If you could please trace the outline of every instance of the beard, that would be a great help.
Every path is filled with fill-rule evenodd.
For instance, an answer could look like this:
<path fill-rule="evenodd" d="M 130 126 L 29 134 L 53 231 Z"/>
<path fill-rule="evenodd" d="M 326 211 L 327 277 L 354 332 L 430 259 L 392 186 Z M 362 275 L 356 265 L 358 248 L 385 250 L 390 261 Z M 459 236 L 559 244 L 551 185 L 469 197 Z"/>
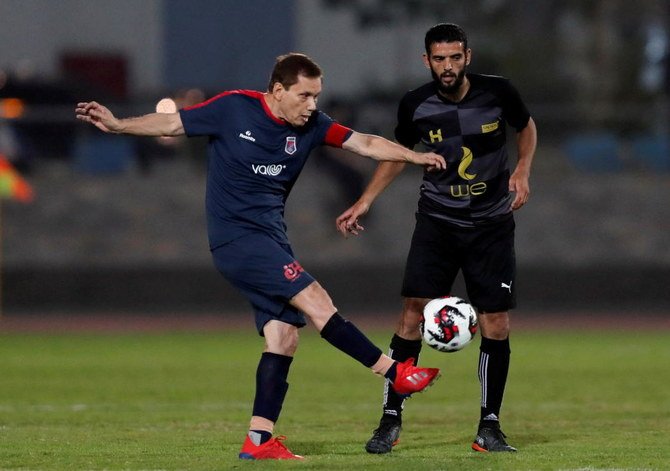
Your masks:
<path fill-rule="evenodd" d="M 431 69 L 431 74 L 438 87 L 439 91 L 444 94 L 453 94 L 459 90 L 463 83 L 466 71 L 466 66 L 456 76 L 454 82 L 450 85 L 444 85 L 441 80 L 441 77 L 439 76 Z"/>

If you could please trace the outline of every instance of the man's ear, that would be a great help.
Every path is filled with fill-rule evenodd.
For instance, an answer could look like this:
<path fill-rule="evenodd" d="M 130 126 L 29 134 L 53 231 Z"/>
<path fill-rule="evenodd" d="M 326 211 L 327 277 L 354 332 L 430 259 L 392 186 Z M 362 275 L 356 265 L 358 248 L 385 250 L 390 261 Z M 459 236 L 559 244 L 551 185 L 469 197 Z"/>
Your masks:
<path fill-rule="evenodd" d="M 422 59 L 424 64 L 426 68 L 430 69 L 431 68 L 428 56 L 426 53 L 423 53 L 422 55 Z"/>
<path fill-rule="evenodd" d="M 272 89 L 272 94 L 275 99 L 280 101 L 285 91 L 285 89 L 281 83 L 277 82 L 275 82 Z"/>
<path fill-rule="evenodd" d="M 470 65 L 471 60 L 472 56 L 472 52 L 470 48 L 469 47 L 466 51 L 466 60 L 465 64 L 466 66 Z"/>

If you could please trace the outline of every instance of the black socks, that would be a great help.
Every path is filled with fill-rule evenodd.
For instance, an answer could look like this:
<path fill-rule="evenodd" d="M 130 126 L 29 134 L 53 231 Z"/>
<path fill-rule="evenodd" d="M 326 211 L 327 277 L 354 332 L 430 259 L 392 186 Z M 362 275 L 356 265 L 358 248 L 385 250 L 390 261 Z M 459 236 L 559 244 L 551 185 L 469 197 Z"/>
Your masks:
<path fill-rule="evenodd" d="M 510 349 L 509 338 L 504 340 L 495 340 L 482 337 L 480 351 L 478 371 L 478 375 L 481 387 L 481 408 L 480 423 L 486 425 L 491 425 L 498 422 L 510 363 Z"/>
<path fill-rule="evenodd" d="M 410 358 L 415 358 L 414 363 L 416 366 L 422 345 L 422 340 L 407 340 L 400 337 L 395 333 L 390 343 L 389 354 L 394 360 L 401 363 Z M 396 393 L 387 381 L 384 388 L 383 412 L 384 418 L 392 418 L 397 421 L 401 422 L 402 418 L 401 416 L 403 407 L 404 399 Z M 387 378 L 392 381 L 396 378 Z"/>

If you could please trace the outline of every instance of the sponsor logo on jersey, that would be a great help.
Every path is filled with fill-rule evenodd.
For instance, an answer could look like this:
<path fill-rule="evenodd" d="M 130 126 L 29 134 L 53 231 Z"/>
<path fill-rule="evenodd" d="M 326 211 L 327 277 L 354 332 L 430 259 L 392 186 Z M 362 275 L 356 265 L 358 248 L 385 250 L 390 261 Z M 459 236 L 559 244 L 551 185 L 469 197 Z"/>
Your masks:
<path fill-rule="evenodd" d="M 240 133 L 239 136 L 240 138 L 253 142 L 257 141 L 256 140 L 251 134 L 251 131 L 248 130 L 244 133 Z"/>
<path fill-rule="evenodd" d="M 482 133 L 489 133 L 494 131 L 498 129 L 499 127 L 499 122 L 498 121 L 491 123 L 487 124 L 483 124 L 481 127 Z"/>
<path fill-rule="evenodd" d="M 484 194 L 486 191 L 487 187 L 486 183 L 482 182 L 478 182 L 471 185 L 465 184 L 454 185 L 450 185 L 450 193 L 452 197 L 459 198 L 463 198 L 471 196 L 478 196 Z"/>
<path fill-rule="evenodd" d="M 296 138 L 295 136 L 289 136 L 286 138 L 285 151 L 286 153 L 290 155 L 294 154 L 297 151 Z"/>
<path fill-rule="evenodd" d="M 468 168 L 472 163 L 473 159 L 473 154 L 471 150 L 466 147 L 462 147 L 463 156 L 461 157 L 461 161 L 458 168 L 458 174 L 462 179 L 470 181 L 476 177 L 476 174 L 469 174 L 466 172 Z"/>
<path fill-rule="evenodd" d="M 433 143 L 438 142 L 442 142 L 443 138 L 441 129 L 436 129 L 438 130 L 429 130 L 428 134 L 430 139 L 430 142 Z"/>
<path fill-rule="evenodd" d="M 466 184 L 450 185 L 450 195 L 455 198 L 463 198 L 485 194 L 488 185 L 484 182 L 476 182 L 471 184 Z M 467 170 L 472 163 L 474 157 L 472 151 L 466 147 L 462 147 L 463 154 L 458 169 L 458 175 L 464 180 L 469 182 L 474 179 L 478 175 L 468 173 Z"/>
<path fill-rule="evenodd" d="M 297 279 L 301 274 L 304 270 L 298 261 L 295 261 L 289 264 L 288 264 L 283 267 L 284 273 L 285 278 L 291 282 Z"/>
<path fill-rule="evenodd" d="M 286 166 L 285 165 L 277 164 L 263 165 L 265 164 L 252 164 L 252 171 L 258 175 L 275 176 L 279 175 Z"/>

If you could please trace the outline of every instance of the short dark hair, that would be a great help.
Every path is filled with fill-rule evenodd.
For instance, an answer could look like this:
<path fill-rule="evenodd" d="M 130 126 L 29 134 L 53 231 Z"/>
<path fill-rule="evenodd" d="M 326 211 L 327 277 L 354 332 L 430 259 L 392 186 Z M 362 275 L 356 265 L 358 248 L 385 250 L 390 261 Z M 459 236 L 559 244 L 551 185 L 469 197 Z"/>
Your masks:
<path fill-rule="evenodd" d="M 430 56 L 430 48 L 432 44 L 446 42 L 462 42 L 465 50 L 468 48 L 468 42 L 467 35 L 461 27 L 452 23 L 440 23 L 430 28 L 425 35 L 425 45 L 426 53 Z"/>
<path fill-rule="evenodd" d="M 322 72 L 319 66 L 310 58 L 304 54 L 291 52 L 277 57 L 275 65 L 271 74 L 268 86 L 268 91 L 272 91 L 275 83 L 279 83 L 286 89 L 298 82 L 298 76 L 302 75 L 309 78 L 317 78 L 322 77 Z"/>

